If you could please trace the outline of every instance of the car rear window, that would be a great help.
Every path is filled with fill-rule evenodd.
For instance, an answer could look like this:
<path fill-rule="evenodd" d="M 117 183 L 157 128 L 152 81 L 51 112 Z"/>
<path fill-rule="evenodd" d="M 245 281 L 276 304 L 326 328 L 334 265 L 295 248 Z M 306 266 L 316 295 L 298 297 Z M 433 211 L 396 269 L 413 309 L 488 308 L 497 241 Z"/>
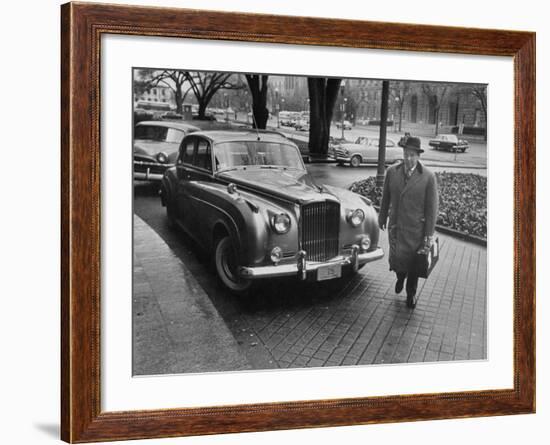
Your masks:
<path fill-rule="evenodd" d="M 176 129 L 166 127 L 151 125 L 139 125 L 135 127 L 134 139 L 147 140 L 161 142 L 176 143 L 180 143 L 185 135 L 184 131 Z"/>
<path fill-rule="evenodd" d="M 196 154 L 194 160 L 194 164 L 195 166 L 209 170 L 211 170 L 211 160 L 210 147 L 208 142 L 204 140 L 199 140 Z"/>
<path fill-rule="evenodd" d="M 194 146 L 195 139 L 190 139 L 185 142 L 185 145 L 183 153 L 183 162 L 189 164 L 191 164 L 193 160 Z"/>

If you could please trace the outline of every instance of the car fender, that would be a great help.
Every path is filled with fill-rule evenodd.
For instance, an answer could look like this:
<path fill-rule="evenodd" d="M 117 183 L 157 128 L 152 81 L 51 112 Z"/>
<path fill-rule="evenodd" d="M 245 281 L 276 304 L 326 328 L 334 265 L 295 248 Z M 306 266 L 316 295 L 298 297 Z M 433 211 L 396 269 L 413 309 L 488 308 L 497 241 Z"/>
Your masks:
<path fill-rule="evenodd" d="M 207 247 L 213 249 L 220 231 L 223 230 L 231 236 L 237 248 L 240 264 L 244 265 L 261 264 L 265 262 L 266 256 L 274 242 L 273 238 L 274 234 L 269 221 L 271 216 L 277 213 L 285 212 L 289 214 L 294 222 L 291 227 L 297 228 L 295 216 L 290 207 L 282 205 L 249 192 L 217 183 L 205 182 L 194 184 L 200 188 L 195 199 L 202 201 L 202 208 L 207 209 L 208 215 L 201 215 L 201 237 Z M 279 244 L 288 249 L 289 242 L 281 242 L 279 238 Z"/>

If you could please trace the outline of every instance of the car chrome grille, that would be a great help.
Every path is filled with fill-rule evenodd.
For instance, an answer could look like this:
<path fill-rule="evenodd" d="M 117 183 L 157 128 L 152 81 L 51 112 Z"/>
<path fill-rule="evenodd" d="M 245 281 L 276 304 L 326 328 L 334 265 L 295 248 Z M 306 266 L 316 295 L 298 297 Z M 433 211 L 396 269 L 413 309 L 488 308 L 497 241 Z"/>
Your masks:
<path fill-rule="evenodd" d="M 338 244 L 340 220 L 340 206 L 338 202 L 324 201 L 303 205 L 301 211 L 301 247 L 306 253 L 306 259 L 310 261 L 326 261 L 338 255 Z"/>

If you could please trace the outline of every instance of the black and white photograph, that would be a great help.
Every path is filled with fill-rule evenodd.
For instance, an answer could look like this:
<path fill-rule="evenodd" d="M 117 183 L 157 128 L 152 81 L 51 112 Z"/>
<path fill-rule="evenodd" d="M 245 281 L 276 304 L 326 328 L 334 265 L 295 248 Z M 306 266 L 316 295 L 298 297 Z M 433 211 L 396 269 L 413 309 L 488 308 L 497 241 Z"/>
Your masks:
<path fill-rule="evenodd" d="M 171 68 L 135 67 L 132 72 L 133 106 L 133 375 L 138 376 L 168 374 L 482 360 L 487 359 L 487 250 L 487 85 L 439 81 L 325 77 L 206 71 Z"/>
<path fill-rule="evenodd" d="M 3 444 L 104 443 L 131 440 L 174 445 L 388 444 L 463 445 L 488 439 L 500 445 L 544 444 L 550 422 L 549 341 L 550 286 L 545 273 L 550 262 L 550 234 L 547 230 L 550 150 L 545 147 L 545 123 L 549 121 L 550 28 L 544 2 L 442 2 L 434 0 L 380 2 L 284 0 L 259 2 L 255 0 L 34 0 L 5 3 L 3 27 L 3 148 L 7 157 L 2 179 L 3 412 Z"/>

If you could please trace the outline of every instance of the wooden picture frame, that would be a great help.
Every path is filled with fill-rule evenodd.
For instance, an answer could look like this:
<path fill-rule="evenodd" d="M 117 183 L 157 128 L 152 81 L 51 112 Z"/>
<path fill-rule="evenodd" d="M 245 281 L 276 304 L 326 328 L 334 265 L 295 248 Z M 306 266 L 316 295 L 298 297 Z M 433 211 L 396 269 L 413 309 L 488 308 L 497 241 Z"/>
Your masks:
<path fill-rule="evenodd" d="M 62 87 L 61 92 L 62 127 L 61 194 L 62 205 L 61 346 L 61 437 L 68 442 L 85 442 L 298 428 L 528 413 L 535 411 L 535 33 L 328 19 L 96 4 L 69 3 L 62 6 L 61 34 Z M 103 34 L 171 37 L 397 50 L 504 56 L 514 57 L 514 134 L 515 166 L 514 195 L 514 389 L 271 403 L 146 411 L 102 412 L 100 401 L 100 305 L 100 83 L 99 79 L 101 50 L 100 39 Z"/>

